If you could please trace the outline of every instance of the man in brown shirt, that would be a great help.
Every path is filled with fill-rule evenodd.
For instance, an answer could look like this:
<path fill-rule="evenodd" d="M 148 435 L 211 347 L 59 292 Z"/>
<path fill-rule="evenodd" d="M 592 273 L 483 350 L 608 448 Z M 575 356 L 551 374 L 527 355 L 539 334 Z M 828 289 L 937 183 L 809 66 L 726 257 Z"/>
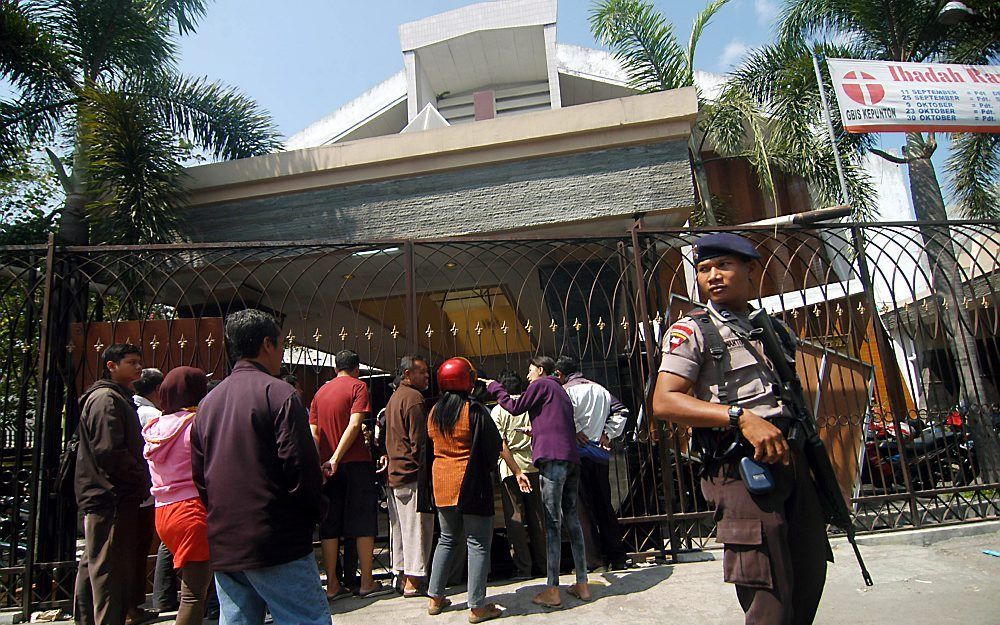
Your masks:
<path fill-rule="evenodd" d="M 386 446 L 388 462 L 389 507 L 392 565 L 398 579 L 402 579 L 401 588 L 405 597 L 419 596 L 429 560 L 433 531 L 433 515 L 417 512 L 417 481 L 420 453 L 426 439 L 427 418 L 422 391 L 427 388 L 429 379 L 428 362 L 419 356 L 403 356 L 399 369 L 400 385 L 391 397 L 386 408 Z"/>

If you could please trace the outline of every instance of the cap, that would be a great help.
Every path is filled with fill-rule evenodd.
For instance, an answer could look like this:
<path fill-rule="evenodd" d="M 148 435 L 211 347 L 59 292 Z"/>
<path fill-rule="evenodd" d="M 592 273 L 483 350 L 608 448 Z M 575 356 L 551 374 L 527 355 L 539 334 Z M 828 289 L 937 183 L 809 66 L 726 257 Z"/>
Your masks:
<path fill-rule="evenodd" d="M 455 357 L 447 360 L 440 365 L 437 372 L 437 380 L 440 390 L 461 393 L 468 393 L 472 391 L 477 377 L 477 371 L 470 361 L 462 357 Z"/>
<path fill-rule="evenodd" d="M 696 240 L 694 246 L 694 263 L 696 264 L 709 259 L 727 255 L 734 255 L 742 257 L 747 260 L 758 259 L 762 257 L 757 251 L 751 241 L 739 235 L 731 233 L 711 233 L 703 236 Z"/>

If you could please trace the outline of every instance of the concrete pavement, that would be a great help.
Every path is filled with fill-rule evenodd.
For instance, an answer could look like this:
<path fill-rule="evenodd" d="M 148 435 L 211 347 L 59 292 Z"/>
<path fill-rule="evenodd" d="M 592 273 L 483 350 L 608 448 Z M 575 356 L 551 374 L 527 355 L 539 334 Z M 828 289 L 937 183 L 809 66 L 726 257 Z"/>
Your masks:
<path fill-rule="evenodd" d="M 946 529 L 865 536 L 862 550 L 876 586 L 865 588 L 849 545 L 841 540 L 833 544 L 836 561 L 829 570 L 828 581 L 816 625 L 925 625 L 1000 625 L 1000 558 L 981 553 L 985 549 L 1000 550 L 1000 523 L 994 522 Z M 650 566 L 621 573 L 593 574 L 589 577 L 595 600 L 586 604 L 565 596 L 563 610 L 545 611 L 529 602 L 543 581 L 490 584 L 488 598 L 506 607 L 507 615 L 497 623 L 551 625 L 628 624 L 715 625 L 743 623 L 733 587 L 723 583 L 720 559 L 672 566 Z M 426 599 L 406 599 L 396 596 L 364 600 L 352 597 L 333 605 L 333 625 L 457 625 L 467 623 L 464 588 L 449 589 L 454 606 L 438 617 L 426 615 Z M 573 580 L 570 576 L 563 577 L 564 584 Z M 168 617 L 159 623 L 173 623 Z"/>
<path fill-rule="evenodd" d="M 1000 549 L 1000 528 L 987 534 L 949 538 L 922 547 L 919 534 L 911 540 L 917 544 L 884 544 L 869 536 L 862 551 L 876 586 L 865 588 L 849 545 L 845 542 L 834 543 L 835 564 L 830 567 L 826 589 L 816 621 L 817 625 L 933 624 L 1000 625 L 1000 558 L 984 555 L 982 549 Z M 612 574 L 590 575 L 596 601 L 586 604 L 566 596 L 563 610 L 545 611 L 529 602 L 542 581 L 489 586 L 488 598 L 508 608 L 507 616 L 497 622 L 516 624 L 585 625 L 600 623 L 694 625 L 716 625 L 742 623 L 742 615 L 732 587 L 722 583 L 721 560 L 669 566 L 656 566 Z M 425 600 L 393 598 L 364 601 L 352 598 L 334 605 L 333 622 L 337 625 L 397 625 L 401 624 L 454 625 L 466 623 L 465 594 L 455 589 L 453 608 L 436 618 L 425 615 Z M 897 537 L 887 542 L 901 542 Z M 573 580 L 566 575 L 565 584 Z"/>

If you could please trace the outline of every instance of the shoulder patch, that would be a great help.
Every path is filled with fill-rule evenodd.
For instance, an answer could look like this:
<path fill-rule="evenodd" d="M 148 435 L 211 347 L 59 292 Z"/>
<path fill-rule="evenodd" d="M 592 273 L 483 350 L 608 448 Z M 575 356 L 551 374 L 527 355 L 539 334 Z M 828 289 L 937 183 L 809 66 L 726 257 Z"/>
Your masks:
<path fill-rule="evenodd" d="M 694 329 L 685 324 L 675 324 L 668 330 L 667 337 L 667 348 L 669 354 L 674 351 L 690 339 L 694 333 Z"/>

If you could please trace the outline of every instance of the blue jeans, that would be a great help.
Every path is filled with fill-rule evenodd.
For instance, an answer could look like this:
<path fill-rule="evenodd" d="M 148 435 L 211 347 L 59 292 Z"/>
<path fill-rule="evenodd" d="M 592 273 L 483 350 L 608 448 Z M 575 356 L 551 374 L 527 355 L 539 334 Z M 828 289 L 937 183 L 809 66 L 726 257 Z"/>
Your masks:
<path fill-rule="evenodd" d="M 434 554 L 428 588 L 428 595 L 437 599 L 444 596 L 448 578 L 452 570 L 452 560 L 461 538 L 466 537 L 468 556 L 468 564 L 467 603 L 470 609 L 483 607 L 485 603 L 487 578 L 490 570 L 490 558 L 493 529 L 493 516 L 463 515 L 455 507 L 438 508 L 438 517 L 441 529 L 440 537 Z"/>
<path fill-rule="evenodd" d="M 220 625 L 262 625 L 265 617 L 265 609 L 269 609 L 276 625 L 331 625 L 331 619 L 328 603 L 321 584 L 315 556 L 311 553 L 304 557 L 285 564 L 267 568 L 228 573 L 216 572 L 215 577 L 220 606 Z"/>
<path fill-rule="evenodd" d="M 587 584 L 587 572 L 585 556 L 584 537 L 577 510 L 577 496 L 580 474 L 580 465 L 564 461 L 544 461 L 539 467 L 542 499 L 546 534 L 547 556 L 547 585 L 558 587 L 561 558 L 561 526 L 564 521 L 568 531 L 576 576 L 576 583 Z"/>

